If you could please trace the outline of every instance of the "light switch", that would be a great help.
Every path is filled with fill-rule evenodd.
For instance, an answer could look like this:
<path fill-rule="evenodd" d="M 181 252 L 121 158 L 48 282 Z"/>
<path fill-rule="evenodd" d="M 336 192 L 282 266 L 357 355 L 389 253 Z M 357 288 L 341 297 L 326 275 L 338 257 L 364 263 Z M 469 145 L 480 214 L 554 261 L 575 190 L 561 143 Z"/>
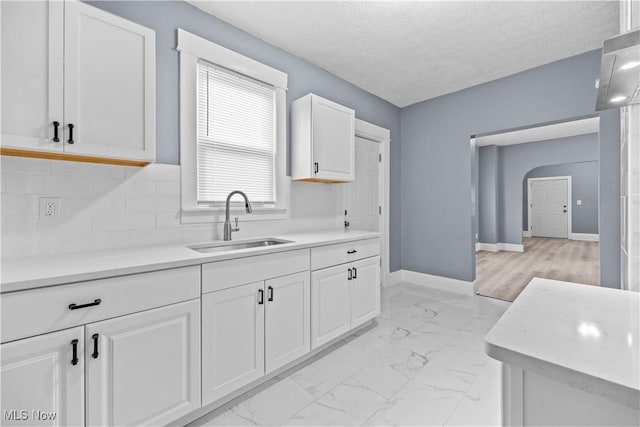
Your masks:
<path fill-rule="evenodd" d="M 576 203 L 579 207 L 580 206 L 582 205 L 582 200 L 577 200 Z"/>

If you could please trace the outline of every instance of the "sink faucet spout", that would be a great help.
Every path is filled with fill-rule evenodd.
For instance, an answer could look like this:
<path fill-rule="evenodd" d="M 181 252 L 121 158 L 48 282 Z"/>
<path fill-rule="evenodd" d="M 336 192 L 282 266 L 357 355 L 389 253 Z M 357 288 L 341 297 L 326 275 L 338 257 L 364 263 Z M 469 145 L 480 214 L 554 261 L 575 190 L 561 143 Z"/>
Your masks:
<path fill-rule="evenodd" d="M 243 191 L 236 190 L 229 193 L 226 199 L 225 208 L 224 238 L 224 241 L 231 241 L 231 235 L 233 231 L 240 231 L 237 222 L 237 218 L 236 216 L 235 227 L 232 227 L 230 220 L 230 200 L 232 196 L 236 194 L 240 194 L 244 198 L 245 202 L 245 209 L 247 213 L 252 213 L 252 207 L 250 202 L 247 196 Z"/>

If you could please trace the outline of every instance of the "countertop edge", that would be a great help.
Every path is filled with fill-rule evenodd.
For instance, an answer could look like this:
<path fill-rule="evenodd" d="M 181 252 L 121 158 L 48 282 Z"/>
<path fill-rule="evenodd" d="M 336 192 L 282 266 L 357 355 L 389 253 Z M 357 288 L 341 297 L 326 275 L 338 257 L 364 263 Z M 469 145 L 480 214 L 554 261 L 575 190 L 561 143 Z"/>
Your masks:
<path fill-rule="evenodd" d="M 488 339 L 488 334 L 484 341 L 485 353 L 490 357 L 501 362 L 538 374 L 547 378 L 590 393 L 596 394 L 625 406 L 640 410 L 640 391 L 621 384 L 553 363 L 495 344 Z"/>
<path fill-rule="evenodd" d="M 192 266 L 208 263 L 263 255 L 311 248 L 355 241 L 380 238 L 381 234 L 377 232 L 356 231 L 353 235 L 348 235 L 351 231 L 343 234 L 333 231 L 326 232 L 327 238 L 309 239 L 308 235 L 323 235 L 322 231 L 315 232 L 261 236 L 253 238 L 239 239 L 237 241 L 257 239 L 263 237 L 272 237 L 294 241 L 290 243 L 262 248 L 243 249 L 239 251 L 204 254 L 193 251 L 185 246 L 196 245 L 200 243 L 164 245 L 130 248 L 126 249 L 158 251 L 163 249 L 174 248 L 178 250 L 184 249 L 184 255 L 173 260 L 142 262 L 136 265 L 124 265 L 120 267 L 110 267 L 102 269 L 42 277 L 25 280 L 18 280 L 0 283 L 0 294 L 23 291 L 88 281 L 176 268 Z M 24 260 L 28 258 L 4 258 L 1 263 Z M 305 236 L 302 242 L 295 241 L 296 236 Z M 92 254 L 98 256 L 107 252 L 98 251 Z M 63 256 L 71 256 L 74 254 L 59 254 Z"/>

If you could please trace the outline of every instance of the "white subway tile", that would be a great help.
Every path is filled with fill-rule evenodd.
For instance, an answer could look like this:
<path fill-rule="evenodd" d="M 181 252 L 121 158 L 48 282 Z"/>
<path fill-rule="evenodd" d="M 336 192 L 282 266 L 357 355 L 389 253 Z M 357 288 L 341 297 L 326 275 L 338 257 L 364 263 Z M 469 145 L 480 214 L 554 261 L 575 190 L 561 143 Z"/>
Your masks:
<path fill-rule="evenodd" d="M 40 221 L 38 216 L 34 215 L 3 215 L 3 235 L 12 236 L 30 234 L 36 234 L 38 231 L 38 223 L 44 221 Z M 49 222 L 53 221 L 45 221 Z"/>
<path fill-rule="evenodd" d="M 89 163 L 62 161 L 53 161 L 51 164 L 51 175 L 64 175 L 83 176 L 89 179 L 96 177 L 125 178 L 124 166 Z"/>
<path fill-rule="evenodd" d="M 49 182 L 51 176 L 44 174 L 21 172 L 14 172 L 10 171 L 6 173 L 6 193 L 15 194 L 48 194 Z"/>
<path fill-rule="evenodd" d="M 39 207 L 38 197 L 33 195 L 17 194 L 10 194 L 2 193 L 0 197 L 0 207 L 1 205 L 3 215 L 38 215 L 38 205 Z"/>
<path fill-rule="evenodd" d="M 7 173 L 3 171 L 0 174 L 0 193 L 6 193 L 7 191 Z"/>
<path fill-rule="evenodd" d="M 126 247 L 127 245 L 127 236 L 125 231 L 117 231 L 99 232 L 95 231 L 84 233 L 70 233 L 60 230 L 53 233 L 52 242 L 52 251 L 55 253 L 69 253 L 87 251 L 96 251 Z"/>
<path fill-rule="evenodd" d="M 121 191 L 120 187 L 124 184 L 125 180 L 124 179 L 104 178 L 94 178 L 92 181 L 92 193 L 96 195 L 102 196 L 111 193 L 120 193 Z"/>
<path fill-rule="evenodd" d="M 53 175 L 48 177 L 46 194 L 57 195 L 70 195 L 74 196 L 81 195 L 92 195 L 93 193 L 92 182 L 90 177 L 84 177 L 65 175 Z"/>
<path fill-rule="evenodd" d="M 212 225 L 200 225 L 196 226 L 182 226 L 182 242 L 187 244 L 212 241 L 213 240 L 220 240 L 223 238 L 219 232 L 220 227 L 215 227 Z"/>
<path fill-rule="evenodd" d="M 180 216 L 180 212 L 158 212 L 154 215 L 156 215 L 156 228 L 172 228 L 181 226 Z"/>
<path fill-rule="evenodd" d="M 151 229 L 156 227 L 156 218 L 154 213 L 126 213 L 118 214 L 98 213 L 93 216 L 92 227 L 94 231 L 126 230 Z"/>
<path fill-rule="evenodd" d="M 38 235 L 28 235 L 6 236 L 3 235 L 1 241 L 1 255 L 3 264 L 10 263 L 10 258 L 27 256 L 48 254 L 52 253 L 52 241 L 51 234 L 42 234 Z"/>
<path fill-rule="evenodd" d="M 129 212 L 178 212 L 180 208 L 180 202 L 178 197 L 162 196 L 126 196 L 126 210 Z"/>
<path fill-rule="evenodd" d="M 156 164 L 151 164 L 142 168 L 126 168 L 125 173 L 127 177 L 135 176 L 142 179 L 162 180 L 173 181 L 180 181 L 180 165 Z"/>
<path fill-rule="evenodd" d="M 182 243 L 182 230 L 179 228 L 174 228 L 172 229 L 160 229 L 138 230 L 130 231 L 126 232 L 128 236 L 128 246 L 132 247 L 141 246 L 156 245 Z"/>
<path fill-rule="evenodd" d="M 0 161 L 0 168 L 4 171 L 15 171 L 36 173 L 43 174 L 49 174 L 51 169 L 51 162 L 53 161 L 42 159 L 37 159 L 7 156 L 1 156 Z"/>
<path fill-rule="evenodd" d="M 156 194 L 161 195 L 180 196 L 181 192 L 180 183 L 179 181 L 156 181 Z"/>
<path fill-rule="evenodd" d="M 122 195 L 154 195 L 156 191 L 155 181 L 150 179 L 144 179 L 137 177 L 129 177 L 118 190 Z"/>

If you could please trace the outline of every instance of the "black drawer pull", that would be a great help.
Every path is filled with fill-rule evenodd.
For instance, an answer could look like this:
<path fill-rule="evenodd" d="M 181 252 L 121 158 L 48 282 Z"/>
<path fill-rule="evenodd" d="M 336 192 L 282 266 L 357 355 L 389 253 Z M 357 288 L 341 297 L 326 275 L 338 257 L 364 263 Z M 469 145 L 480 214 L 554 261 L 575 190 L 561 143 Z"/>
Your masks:
<path fill-rule="evenodd" d="M 75 141 L 73 139 L 73 133 L 74 125 L 70 123 L 69 125 L 68 123 L 69 134 L 69 138 L 67 142 L 69 144 L 74 144 Z"/>
<path fill-rule="evenodd" d="M 351 268 L 349 268 L 348 271 L 348 280 L 352 280 L 353 278 L 353 273 Z"/>
<path fill-rule="evenodd" d="M 268 301 L 272 302 L 273 301 L 274 289 L 272 286 L 269 286 L 268 289 L 269 292 L 268 297 Z"/>
<path fill-rule="evenodd" d="M 264 291 L 263 289 L 259 289 L 258 292 L 258 304 L 260 305 L 264 303 Z"/>
<path fill-rule="evenodd" d="M 357 277 L 357 268 L 353 267 L 353 279 L 356 279 Z"/>
<path fill-rule="evenodd" d="M 97 359 L 99 355 L 98 348 L 98 342 L 99 334 L 93 334 L 92 337 L 94 345 L 94 350 L 92 354 L 93 359 Z"/>
<path fill-rule="evenodd" d="M 319 164 L 320 163 L 316 162 L 314 164 L 314 172 L 316 175 L 319 171 Z"/>
<path fill-rule="evenodd" d="M 353 249 L 348 251 L 347 250 L 347 254 L 352 254 L 357 253 L 357 250 Z"/>
<path fill-rule="evenodd" d="M 58 131 L 60 123 L 57 121 L 53 121 L 54 131 L 54 135 L 53 140 L 54 142 L 58 142 L 60 141 L 58 133 Z"/>
<path fill-rule="evenodd" d="M 78 339 L 75 339 L 71 341 L 72 349 L 72 357 L 71 364 L 75 366 L 78 362 L 77 347 L 78 343 Z"/>
<path fill-rule="evenodd" d="M 101 299 L 96 299 L 91 303 L 90 303 L 78 305 L 74 303 L 71 304 L 67 307 L 71 310 L 74 310 L 88 307 L 100 305 L 101 301 Z"/>

